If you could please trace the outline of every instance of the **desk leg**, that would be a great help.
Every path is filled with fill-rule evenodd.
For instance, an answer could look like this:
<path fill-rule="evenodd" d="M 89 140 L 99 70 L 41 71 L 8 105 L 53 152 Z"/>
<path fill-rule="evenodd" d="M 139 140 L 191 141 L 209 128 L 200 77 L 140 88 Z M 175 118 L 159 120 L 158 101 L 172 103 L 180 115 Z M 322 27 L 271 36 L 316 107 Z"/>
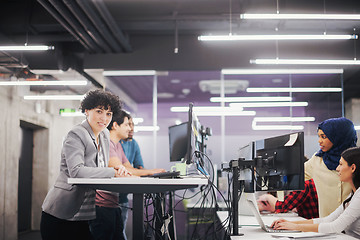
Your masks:
<path fill-rule="evenodd" d="M 144 239 L 144 194 L 140 193 L 134 193 L 133 196 L 133 228 L 132 226 L 133 232 L 133 239 Z"/>

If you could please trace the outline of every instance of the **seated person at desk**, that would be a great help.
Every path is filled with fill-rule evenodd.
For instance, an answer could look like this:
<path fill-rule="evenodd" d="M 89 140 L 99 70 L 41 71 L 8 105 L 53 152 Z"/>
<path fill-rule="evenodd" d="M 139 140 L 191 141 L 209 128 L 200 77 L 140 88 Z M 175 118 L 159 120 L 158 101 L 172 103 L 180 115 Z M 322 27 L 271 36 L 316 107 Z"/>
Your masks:
<path fill-rule="evenodd" d="M 106 128 L 111 121 L 112 115 L 120 111 L 120 102 L 118 97 L 108 92 L 101 90 L 95 90 L 87 93 L 81 104 L 81 111 L 86 115 L 86 119 L 80 124 L 72 128 L 64 139 L 61 153 L 60 172 L 58 177 L 54 185 L 50 190 L 47 195 L 42 206 L 42 214 L 40 226 L 42 239 L 46 240 L 67 239 L 92 239 L 89 229 L 88 220 L 95 219 L 96 215 L 95 208 L 95 190 L 90 188 L 85 188 L 74 185 L 68 184 L 68 178 L 104 178 L 119 177 L 122 173 L 118 170 L 124 170 L 117 167 L 107 167 L 109 156 L 109 143 L 110 139 L 109 132 Z"/>
<path fill-rule="evenodd" d="M 116 239 L 126 239 L 126 235 L 124 235 L 124 230 L 125 226 L 121 215 L 121 209 L 119 206 L 119 199 L 117 193 L 115 198 L 113 193 L 96 190 L 96 219 L 90 222 L 90 228 L 95 240 Z M 133 168 L 128 161 L 124 153 L 121 145 L 119 141 L 128 137 L 130 129 L 127 113 L 121 110 L 118 114 L 114 114 L 112 120 L 108 126 L 110 133 L 110 155 L 109 166 L 119 168 L 125 166 L 127 175 L 136 175 L 134 176 L 146 175 L 165 170 L 161 169 L 153 169 L 149 170 Z"/>
<path fill-rule="evenodd" d="M 282 210 L 276 210 L 275 204 L 280 209 L 289 210 L 295 207 L 299 210 L 299 215 L 306 218 L 312 218 L 317 217 L 316 212 L 315 202 L 318 201 L 318 213 L 320 217 L 324 217 L 328 215 L 338 207 L 346 198 L 351 191 L 351 187 L 348 183 L 344 183 L 339 180 L 335 170 L 339 162 L 341 152 L 351 147 L 356 147 L 357 136 L 352 122 L 345 118 L 333 118 L 321 122 L 318 126 L 318 133 L 320 150 L 312 156 L 312 158 L 305 163 L 305 180 L 312 180 L 313 182 L 305 182 L 305 190 L 308 196 L 304 196 L 304 192 L 294 193 L 284 202 L 277 202 L 277 200 L 267 195 L 261 197 L 260 201 L 269 202 L 268 207 L 259 202 L 259 209 L 263 210 L 276 211 L 282 212 Z M 315 187 L 318 199 L 315 199 Z M 307 206 L 301 206 L 305 203 Z M 315 186 L 311 187 L 313 183 Z"/>
<path fill-rule="evenodd" d="M 275 229 L 281 229 L 298 230 L 306 232 L 311 231 L 311 232 L 332 233 L 344 233 L 360 239 L 360 164 L 360 147 L 355 147 L 346 150 L 341 154 L 341 158 L 336 169 L 337 170 L 340 181 L 346 182 L 350 184 L 352 188 L 352 192 L 344 202 L 334 211 L 330 215 L 326 217 L 301 221 L 293 221 L 293 222 L 282 219 L 277 220 L 272 223 L 272 227 Z"/>
<path fill-rule="evenodd" d="M 310 180 L 305 181 L 305 186 L 304 190 L 298 191 L 293 191 L 289 194 L 285 196 L 284 201 L 279 201 L 277 198 L 270 194 L 265 194 L 259 197 L 258 201 L 258 206 L 260 211 L 268 211 L 278 213 L 282 213 L 290 211 L 296 208 L 298 215 L 307 219 L 317 218 L 319 217 L 318 206 L 318 198 L 314 182 L 311 178 Z"/>

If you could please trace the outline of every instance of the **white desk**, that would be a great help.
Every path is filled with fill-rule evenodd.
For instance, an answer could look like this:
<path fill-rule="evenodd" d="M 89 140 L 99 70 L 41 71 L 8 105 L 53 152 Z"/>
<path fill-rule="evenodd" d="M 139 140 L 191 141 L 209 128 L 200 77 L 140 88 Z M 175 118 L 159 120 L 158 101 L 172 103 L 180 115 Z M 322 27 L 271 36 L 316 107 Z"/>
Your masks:
<path fill-rule="evenodd" d="M 250 239 L 273 240 L 278 239 L 271 236 L 277 233 L 268 233 L 262 230 L 258 224 L 254 216 L 245 216 L 239 215 L 239 221 L 240 225 L 243 225 L 239 229 L 239 233 L 245 234 L 242 236 L 231 236 L 231 240 L 246 240 Z M 271 215 L 265 216 L 267 215 L 261 217 L 266 225 L 270 225 L 275 219 L 282 218 L 292 221 L 295 221 L 301 218 L 297 216 L 287 216 L 281 214 L 281 216 Z M 319 239 L 331 239 L 352 240 L 357 239 L 348 235 L 342 234 L 335 235 L 331 235 L 331 237 L 323 237 Z M 222 223 L 228 216 L 228 212 L 224 211 L 220 211 L 216 213 Z"/>
<path fill-rule="evenodd" d="M 129 177 L 124 177 L 122 178 L 69 178 L 67 183 L 91 188 L 105 190 L 122 193 L 133 193 L 133 239 L 144 239 L 144 228 L 143 224 L 144 212 L 143 208 L 144 204 L 144 193 L 160 193 L 164 192 L 190 188 L 195 188 L 201 185 L 208 185 L 208 179 L 202 178 L 167 179 L 151 178 Z"/>

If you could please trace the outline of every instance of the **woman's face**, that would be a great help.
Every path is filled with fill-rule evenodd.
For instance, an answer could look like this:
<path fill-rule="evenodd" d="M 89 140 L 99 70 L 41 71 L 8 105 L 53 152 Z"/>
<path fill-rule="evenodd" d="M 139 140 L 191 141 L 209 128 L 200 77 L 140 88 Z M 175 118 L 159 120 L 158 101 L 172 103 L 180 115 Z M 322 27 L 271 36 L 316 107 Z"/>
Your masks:
<path fill-rule="evenodd" d="M 87 119 L 93 131 L 96 136 L 108 126 L 112 119 L 112 116 L 113 114 L 110 108 L 109 107 L 106 111 L 103 107 L 99 107 L 89 110 L 85 110 L 85 113 L 87 117 Z"/>
<path fill-rule="evenodd" d="M 332 148 L 333 144 L 327 137 L 321 129 L 318 130 L 318 135 L 319 139 L 318 141 L 320 145 L 320 149 L 324 152 L 326 152 L 330 150 Z"/>
<path fill-rule="evenodd" d="M 352 178 L 353 172 L 354 172 L 356 168 L 355 164 L 351 164 L 353 165 L 349 166 L 346 160 L 342 157 L 340 158 L 339 164 L 336 170 L 338 171 L 338 176 L 339 174 L 340 181 L 347 182 L 352 182 Z"/>

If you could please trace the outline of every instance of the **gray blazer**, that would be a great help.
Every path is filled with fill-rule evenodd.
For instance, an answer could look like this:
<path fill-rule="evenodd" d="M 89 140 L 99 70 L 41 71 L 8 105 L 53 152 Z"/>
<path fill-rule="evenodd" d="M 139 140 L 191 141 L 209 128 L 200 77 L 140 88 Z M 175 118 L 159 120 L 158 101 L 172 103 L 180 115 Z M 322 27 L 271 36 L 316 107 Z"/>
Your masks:
<path fill-rule="evenodd" d="M 67 135 L 64 141 L 62 149 L 61 158 L 60 173 L 55 183 L 53 188 L 51 188 L 46 197 L 42 206 L 43 211 L 60 219 L 68 219 L 73 217 L 79 210 L 84 200 L 85 192 L 90 189 L 72 185 L 67 183 L 68 178 L 109 178 L 115 176 L 115 170 L 112 168 L 97 168 L 97 155 L 98 151 L 95 142 L 96 141 L 95 136 L 87 120 L 86 120 L 74 127 Z M 110 136 L 109 132 L 106 128 L 99 135 L 100 140 L 103 148 L 105 164 L 108 165 L 109 157 L 109 146 Z"/>

